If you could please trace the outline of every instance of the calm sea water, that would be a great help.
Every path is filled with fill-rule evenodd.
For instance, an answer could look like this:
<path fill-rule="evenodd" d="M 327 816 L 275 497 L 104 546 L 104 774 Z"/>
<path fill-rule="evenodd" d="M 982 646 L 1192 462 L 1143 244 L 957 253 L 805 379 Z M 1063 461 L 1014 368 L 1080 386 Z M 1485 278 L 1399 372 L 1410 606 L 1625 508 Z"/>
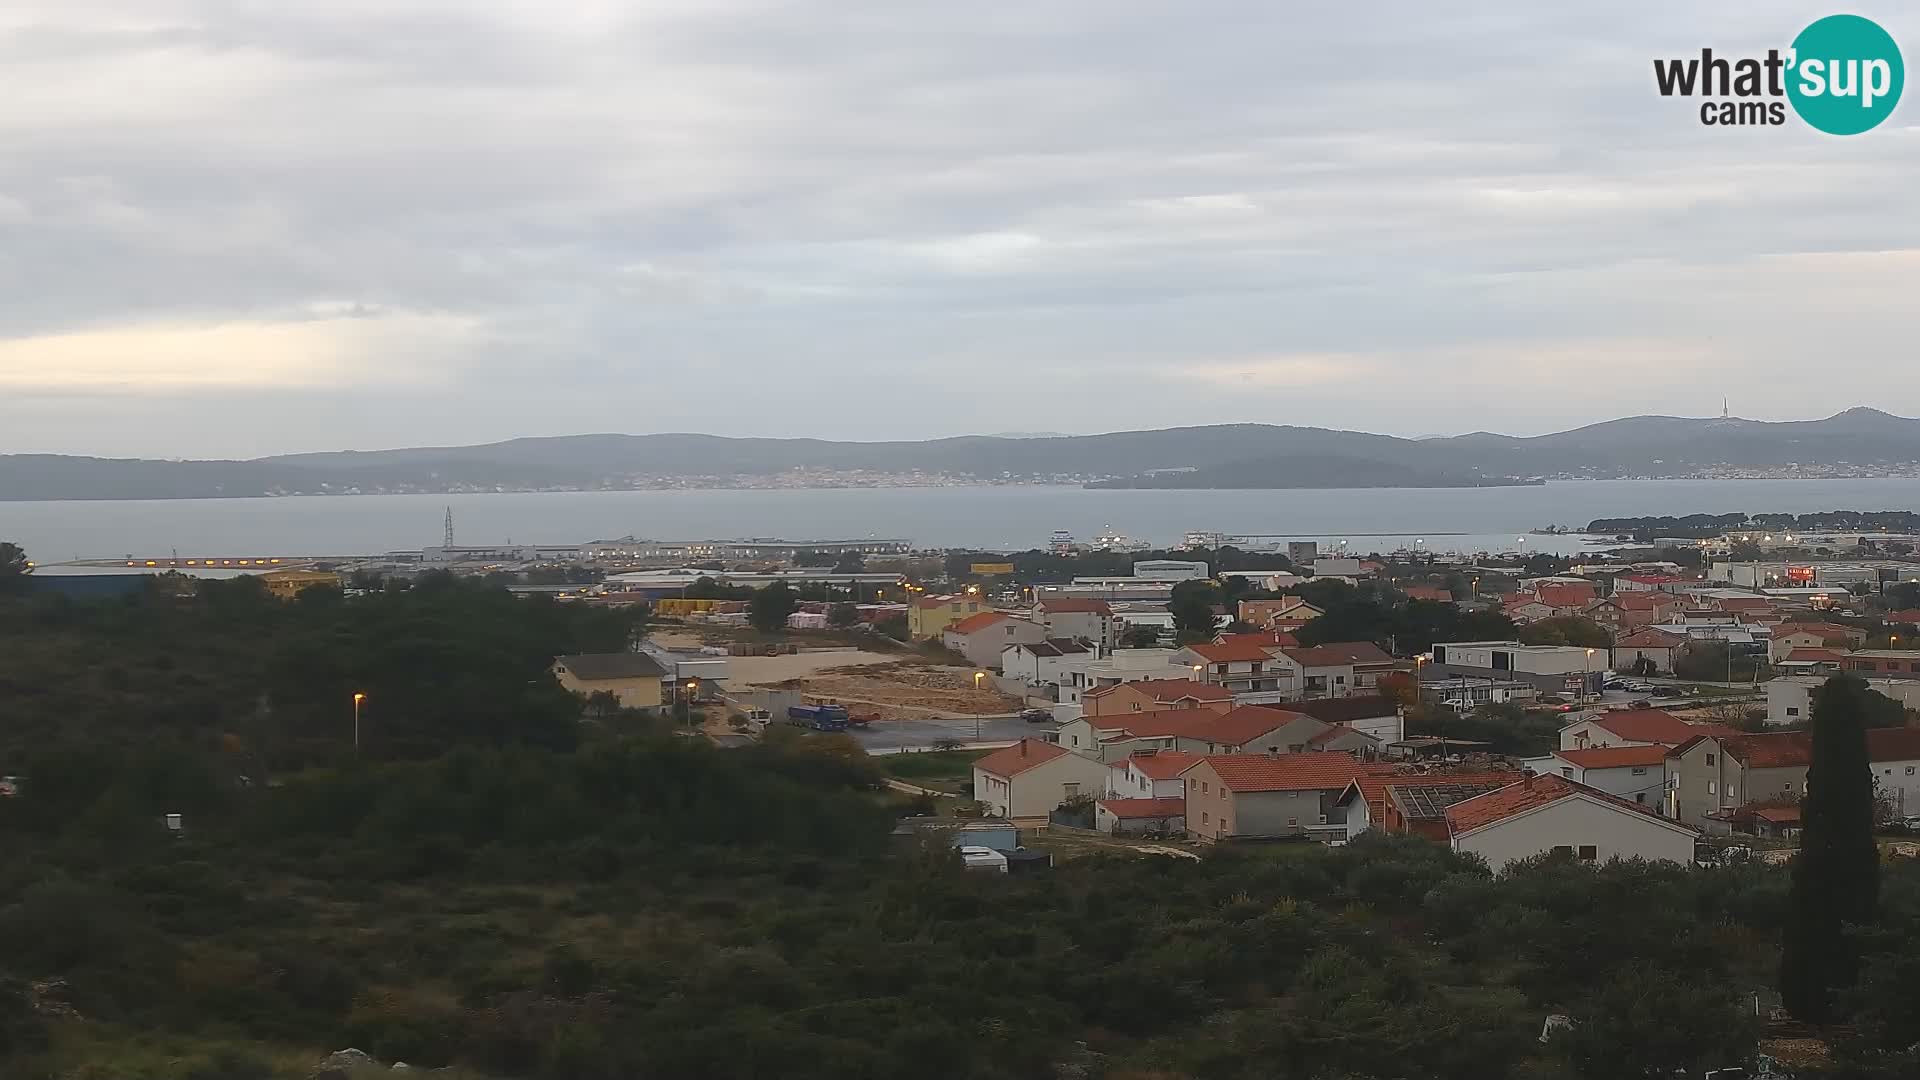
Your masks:
<path fill-rule="evenodd" d="M 202 500 L 0 503 L 0 538 L 21 543 L 38 562 L 160 554 L 367 554 L 439 544 L 446 507 L 454 509 L 457 543 L 571 543 L 630 535 L 661 540 L 774 536 L 803 539 L 904 538 L 926 547 L 963 546 L 1021 549 L 1043 546 L 1056 528 L 1086 540 L 1108 525 L 1139 540 L 1175 543 L 1190 529 L 1313 540 L 1362 552 L 1411 546 L 1416 538 L 1435 551 L 1582 550 L 1580 537 L 1520 536 L 1545 525 L 1581 526 L 1597 517 L 1695 513 L 1920 509 L 1920 479 L 1851 480 L 1585 481 L 1512 488 L 1259 491 L 1133 491 L 1048 487 L 894 489 L 658 491 Z"/>

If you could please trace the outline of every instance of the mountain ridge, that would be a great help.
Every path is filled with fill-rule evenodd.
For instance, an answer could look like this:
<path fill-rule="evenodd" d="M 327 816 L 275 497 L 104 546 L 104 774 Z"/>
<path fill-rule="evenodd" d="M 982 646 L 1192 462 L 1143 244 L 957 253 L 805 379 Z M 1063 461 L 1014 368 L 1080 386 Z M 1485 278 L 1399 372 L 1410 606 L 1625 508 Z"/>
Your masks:
<path fill-rule="evenodd" d="M 1478 486 L 1546 476 L 1675 476 L 1714 466 L 1761 468 L 1812 466 L 1886 467 L 1920 463 L 1920 421 L 1860 405 L 1816 420 L 1760 421 L 1731 417 L 1633 416 L 1531 437 L 1481 431 L 1423 440 L 1312 426 L 1236 423 L 1070 435 L 962 435 L 929 440 L 847 441 L 812 438 L 730 437 L 691 432 L 531 436 L 480 444 L 314 452 L 248 459 L 171 461 L 39 454 L 0 455 L 0 501 L 67 499 L 200 498 L 389 491 L 525 490 L 672 486 L 675 479 L 769 478 L 798 469 L 902 477 L 930 475 L 977 482 L 1084 482 L 1106 487 L 1272 487 L 1383 486 L 1391 476 L 1405 479 L 1393 486 Z M 1372 480 L 1345 483 L 1343 474 Z"/>

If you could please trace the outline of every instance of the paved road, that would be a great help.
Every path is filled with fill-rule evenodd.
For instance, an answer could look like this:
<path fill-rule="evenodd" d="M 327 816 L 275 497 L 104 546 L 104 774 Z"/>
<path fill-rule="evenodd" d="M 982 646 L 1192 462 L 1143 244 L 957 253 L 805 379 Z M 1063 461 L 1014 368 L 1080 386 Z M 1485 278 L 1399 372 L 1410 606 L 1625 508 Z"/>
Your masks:
<path fill-rule="evenodd" d="M 954 739 L 964 743 L 1007 743 L 1057 730 L 1058 725 L 1050 723 L 1028 723 L 1013 715 L 973 717 L 912 720 L 877 721 L 865 729 L 852 729 L 851 734 L 870 752 L 887 752 L 928 747 L 941 740 Z"/>

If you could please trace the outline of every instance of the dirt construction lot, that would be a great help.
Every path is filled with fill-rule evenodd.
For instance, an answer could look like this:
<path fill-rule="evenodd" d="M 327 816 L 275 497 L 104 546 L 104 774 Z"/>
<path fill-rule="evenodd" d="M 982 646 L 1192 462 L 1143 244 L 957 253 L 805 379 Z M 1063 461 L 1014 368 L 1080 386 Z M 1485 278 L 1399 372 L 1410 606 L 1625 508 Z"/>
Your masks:
<path fill-rule="evenodd" d="M 915 661 L 894 661 L 883 664 L 829 668 L 788 683 L 811 697 L 843 703 L 855 714 L 872 714 L 883 720 L 978 714 L 995 715 L 1018 711 L 1021 702 L 992 688 L 990 683 L 976 690 L 971 668 L 930 665 Z"/>

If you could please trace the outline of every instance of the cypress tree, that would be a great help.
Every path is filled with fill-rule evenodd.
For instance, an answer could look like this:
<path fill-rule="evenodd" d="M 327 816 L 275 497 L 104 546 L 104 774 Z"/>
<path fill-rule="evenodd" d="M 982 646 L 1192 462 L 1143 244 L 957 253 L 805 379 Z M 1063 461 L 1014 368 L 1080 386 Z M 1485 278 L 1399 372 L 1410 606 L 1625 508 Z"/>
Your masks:
<path fill-rule="evenodd" d="M 1877 908 L 1879 859 L 1873 836 L 1873 784 L 1865 736 L 1871 689 L 1858 677 L 1843 675 L 1833 677 L 1814 693 L 1811 722 L 1812 754 L 1802 806 L 1801 848 L 1793 866 L 1791 905 L 1783 943 L 1780 989 L 1786 1007 L 1795 1017 L 1812 1024 L 1832 1021 L 1835 992 L 1851 986 L 1858 974 L 1858 957 L 1843 928 L 1872 922 Z"/>

